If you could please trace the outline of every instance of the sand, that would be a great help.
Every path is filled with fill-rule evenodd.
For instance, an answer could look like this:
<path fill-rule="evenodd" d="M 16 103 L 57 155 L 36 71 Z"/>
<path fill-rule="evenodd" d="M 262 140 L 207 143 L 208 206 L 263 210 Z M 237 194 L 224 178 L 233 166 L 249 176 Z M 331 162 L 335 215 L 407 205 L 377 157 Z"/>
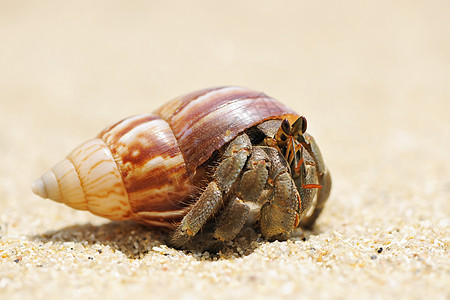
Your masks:
<path fill-rule="evenodd" d="M 0 230 L 0 299 L 142 299 L 266 299 L 270 298 L 361 299 L 450 299 L 449 221 L 450 202 L 450 101 L 450 22 L 448 1 L 426 1 L 322 2 L 221 2 L 181 1 L 166 4 L 139 2 L 128 4 L 93 1 L 73 4 L 47 1 L 19 3 L 4 0 L 0 5 Z M 297 230 L 287 242 L 267 242 L 252 228 L 245 228 L 238 238 L 218 253 L 176 250 L 166 245 L 169 234 L 130 222 L 113 222 L 39 198 L 31 193 L 30 182 L 59 161 L 73 148 L 113 122 L 130 115 L 150 112 L 175 96 L 201 88 L 229 84 L 237 84 L 261 90 L 287 104 L 307 117 L 310 133 L 317 139 L 333 178 L 333 190 L 326 208 L 312 231 Z"/>

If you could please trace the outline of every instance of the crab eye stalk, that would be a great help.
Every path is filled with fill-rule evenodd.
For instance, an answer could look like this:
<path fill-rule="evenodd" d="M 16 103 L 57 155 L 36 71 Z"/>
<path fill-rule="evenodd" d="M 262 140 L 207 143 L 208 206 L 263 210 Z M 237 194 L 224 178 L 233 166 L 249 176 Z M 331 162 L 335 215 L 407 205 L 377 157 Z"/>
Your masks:
<path fill-rule="evenodd" d="M 292 133 L 295 135 L 299 134 L 303 134 L 306 132 L 307 126 L 307 122 L 305 117 L 303 115 L 296 120 L 292 126 Z"/>
<path fill-rule="evenodd" d="M 302 124 L 301 131 L 303 135 L 306 132 L 307 128 L 307 121 L 305 117 L 304 116 L 300 116 L 302 117 L 298 118 L 302 120 Z"/>
<path fill-rule="evenodd" d="M 290 133 L 291 127 L 289 121 L 286 119 L 284 119 L 281 124 L 281 128 L 283 132 L 287 135 L 291 134 Z"/>
<path fill-rule="evenodd" d="M 291 126 L 288 120 L 286 119 L 284 119 L 281 123 L 280 127 L 274 137 L 278 142 L 280 142 L 284 143 L 290 135 L 291 130 Z"/>

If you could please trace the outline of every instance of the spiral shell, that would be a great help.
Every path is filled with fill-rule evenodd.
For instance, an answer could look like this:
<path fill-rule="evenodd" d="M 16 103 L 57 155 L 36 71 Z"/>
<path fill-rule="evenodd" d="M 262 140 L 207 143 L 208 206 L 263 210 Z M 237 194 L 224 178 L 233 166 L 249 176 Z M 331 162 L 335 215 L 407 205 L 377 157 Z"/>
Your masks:
<path fill-rule="evenodd" d="M 172 227 L 188 212 L 192 203 L 190 197 L 197 187 L 193 179 L 201 165 L 208 161 L 214 151 L 218 150 L 246 129 L 268 119 L 296 119 L 299 115 L 284 105 L 260 92 L 241 87 L 220 87 L 197 91 L 173 100 L 151 114 L 138 115 L 122 120 L 104 130 L 95 138 L 77 147 L 63 160 L 57 164 L 49 171 L 33 182 L 32 189 L 36 195 L 63 203 L 76 209 L 87 210 L 97 215 L 114 220 L 122 220 L 131 219 L 151 226 Z"/>

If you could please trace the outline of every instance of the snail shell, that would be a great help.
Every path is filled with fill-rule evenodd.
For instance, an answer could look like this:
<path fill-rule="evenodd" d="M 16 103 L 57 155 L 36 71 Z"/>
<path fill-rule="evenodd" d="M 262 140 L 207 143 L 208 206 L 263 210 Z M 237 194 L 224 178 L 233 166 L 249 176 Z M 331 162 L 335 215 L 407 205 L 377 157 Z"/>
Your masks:
<path fill-rule="evenodd" d="M 64 159 L 58 163 L 49 171 L 33 182 L 32 189 L 36 195 L 63 203 L 76 209 L 87 210 L 97 215 L 113 220 L 122 220 L 131 219 L 147 225 L 172 228 L 189 210 L 192 203 L 191 197 L 198 184 L 194 177 L 201 166 L 207 163 L 213 152 L 220 149 L 239 134 L 248 128 L 269 119 L 288 119 L 293 122 L 299 115 L 286 106 L 262 93 L 241 87 L 220 87 L 197 91 L 173 100 L 151 114 L 138 115 L 123 120 L 105 129 L 96 137 L 77 147 Z"/>

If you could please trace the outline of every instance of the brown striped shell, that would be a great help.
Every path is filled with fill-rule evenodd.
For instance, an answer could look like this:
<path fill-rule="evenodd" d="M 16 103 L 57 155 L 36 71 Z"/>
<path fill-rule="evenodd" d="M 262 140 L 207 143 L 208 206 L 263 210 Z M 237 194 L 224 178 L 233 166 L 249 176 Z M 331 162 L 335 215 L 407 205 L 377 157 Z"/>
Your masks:
<path fill-rule="evenodd" d="M 134 116 L 123 120 L 102 131 L 98 136 L 74 149 L 67 157 L 35 181 L 32 186 L 33 192 L 39 196 L 61 202 L 77 209 L 88 210 L 94 214 L 114 220 L 130 219 L 153 226 L 172 227 L 189 211 L 188 197 L 195 191 L 194 176 L 199 167 L 209 159 L 214 151 L 218 150 L 246 129 L 269 119 L 288 119 L 293 122 L 299 115 L 286 106 L 262 93 L 241 87 L 220 87 L 197 91 L 173 100 L 151 114 Z"/>

